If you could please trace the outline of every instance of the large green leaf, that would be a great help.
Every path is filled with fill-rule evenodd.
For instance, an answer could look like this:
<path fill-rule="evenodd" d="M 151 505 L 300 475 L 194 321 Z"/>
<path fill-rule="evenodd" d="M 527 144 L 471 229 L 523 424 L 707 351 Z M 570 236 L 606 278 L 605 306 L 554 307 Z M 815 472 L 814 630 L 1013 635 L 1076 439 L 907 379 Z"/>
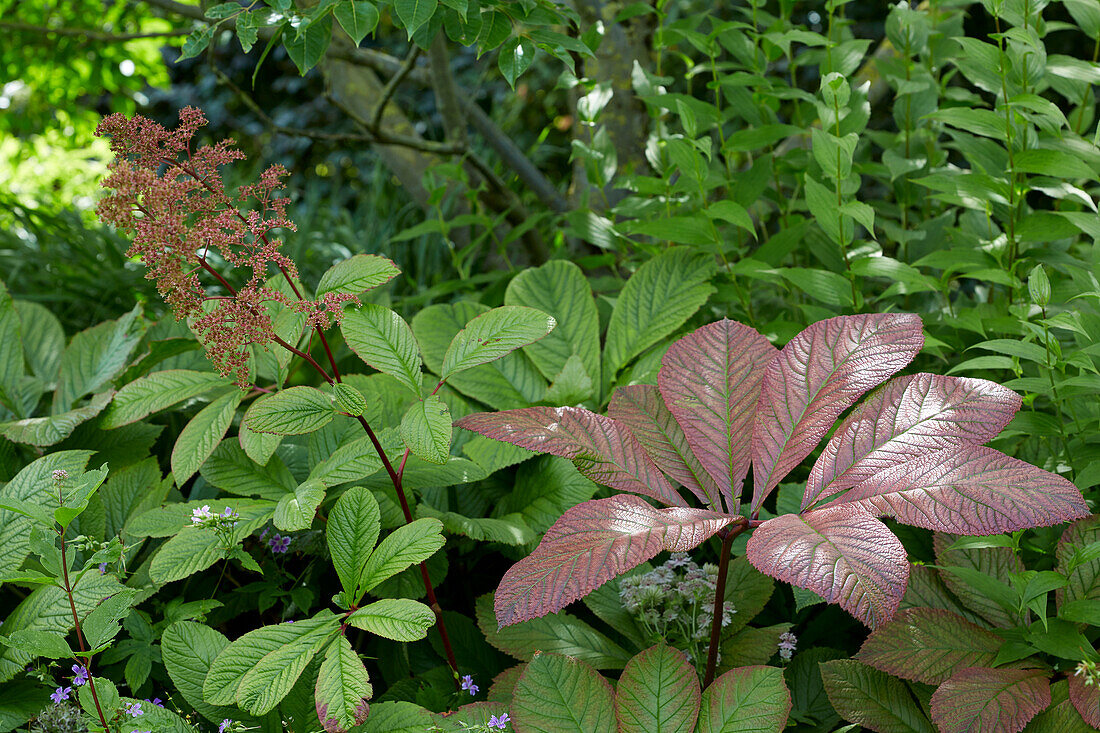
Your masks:
<path fill-rule="evenodd" d="M 215 388 L 229 386 L 229 380 L 217 373 L 182 369 L 173 369 L 157 372 L 140 378 L 122 387 L 115 396 L 100 423 L 101 427 L 108 429 L 131 423 L 187 399 L 195 397 Z"/>
<path fill-rule="evenodd" d="M 440 512 L 422 501 L 417 507 L 417 516 L 436 518 L 442 522 L 446 533 L 458 534 L 480 541 L 499 542 L 510 545 L 523 545 L 535 541 L 537 537 L 520 514 L 508 514 L 497 518 L 475 517 L 467 517 L 454 512 Z"/>
<path fill-rule="evenodd" d="M 412 642 L 425 638 L 429 629 L 435 622 L 435 615 L 429 607 L 417 601 L 408 599 L 383 599 L 359 608 L 346 619 L 348 624 L 385 638 L 400 642 Z"/>
<path fill-rule="evenodd" d="M 15 308 L 14 302 L 4 284 L 0 281 L 0 343 L 5 345 L 0 352 L 0 403 L 4 404 L 17 413 L 23 412 L 16 409 L 16 396 L 19 391 L 19 384 L 24 374 L 24 360 L 19 316 Z M 21 407 L 21 399 L 17 402 Z"/>
<path fill-rule="evenodd" d="M 421 359 L 417 342 L 409 325 L 395 311 L 380 305 L 367 303 L 345 314 L 341 328 L 346 343 L 367 365 L 394 377 L 418 396 L 422 394 Z"/>
<path fill-rule="evenodd" d="M 310 22 L 304 18 L 298 21 L 301 27 L 292 26 L 284 31 L 282 35 L 283 44 L 288 55 L 295 64 L 303 76 L 321 60 L 325 53 L 331 40 L 332 27 L 330 19 L 326 16 L 315 22 Z"/>
<path fill-rule="evenodd" d="M 339 631 L 338 619 L 328 610 L 311 619 L 318 622 L 315 627 L 306 629 L 285 643 L 266 653 L 242 677 L 236 693 L 236 699 L 241 708 L 255 715 L 262 715 L 273 709 L 289 692 L 312 659 Z M 232 645 L 221 653 L 228 654 L 232 649 Z"/>
<path fill-rule="evenodd" d="M 400 434 L 405 444 L 413 455 L 430 462 L 442 464 L 448 461 L 452 435 L 452 424 L 450 412 L 447 406 L 438 395 L 429 395 L 424 400 L 414 403 L 405 414 L 400 424 Z"/>
<path fill-rule="evenodd" d="M 36 302 L 17 300 L 14 305 L 19 317 L 23 352 L 27 363 L 35 375 L 46 382 L 53 382 L 58 375 L 60 360 L 65 344 L 65 335 L 60 322 L 47 308 Z M 0 343 L 6 343 L 4 336 L 0 334 Z"/>
<path fill-rule="evenodd" d="M 0 424 L 0 434 L 12 442 L 21 443 L 42 447 L 54 445 L 69 437 L 78 426 L 99 414 L 110 401 L 113 395 L 112 390 L 96 394 L 86 405 L 51 416 L 24 419 Z"/>
<path fill-rule="evenodd" d="M 684 247 L 677 247 L 666 251 L 642 265 L 627 282 L 617 300 L 608 325 L 604 355 L 603 383 L 609 385 L 618 371 L 632 359 L 679 327 L 704 304 L 715 289 L 708 283 L 717 268 L 713 257 Z"/>
<path fill-rule="evenodd" d="M 104 386 L 125 367 L 132 352 L 140 340 L 142 325 L 138 318 L 140 306 L 136 306 L 132 311 L 117 320 L 101 323 L 74 336 L 61 358 L 58 388 L 54 394 L 53 413 L 57 414 L 68 411 L 77 399 Z"/>
<path fill-rule="evenodd" d="M 656 645 L 638 654 L 627 663 L 617 685 L 615 695 L 615 712 L 619 733 L 693 733 L 700 710 L 701 693 L 698 677 L 694 668 L 682 652 L 666 645 Z"/>
<path fill-rule="evenodd" d="M 350 482 L 371 476 L 382 468 L 382 463 L 369 437 L 365 436 L 337 448 L 325 459 L 314 467 L 308 478 L 318 480 L 329 486 Z"/>
<path fill-rule="evenodd" d="M 334 7 L 334 15 L 342 27 L 357 45 L 370 33 L 374 30 L 380 19 L 379 12 L 373 3 L 366 0 L 342 0 Z"/>
<path fill-rule="evenodd" d="M 357 295 L 380 286 L 400 274 L 400 270 L 390 259 L 372 254 L 357 254 L 332 266 L 320 279 L 315 293 L 318 299 L 328 293 Z M 361 14 L 361 6 L 368 4 L 346 0 L 335 7 L 336 17 L 351 35 L 355 35 L 344 22 L 349 17 L 355 26 L 357 13 Z M 356 40 L 357 44 L 368 31 L 365 31 Z M 374 15 L 376 23 L 378 15 L 376 10 Z"/>
<path fill-rule="evenodd" d="M 440 376 L 444 380 L 457 373 L 498 359 L 517 349 L 537 341 L 552 331 L 555 326 L 555 319 L 538 310 L 521 306 L 503 306 L 491 310 L 473 319 L 455 336 L 444 355 Z"/>
<path fill-rule="evenodd" d="M 345 730 L 365 722 L 369 710 L 368 701 L 373 694 L 367 671 L 362 661 L 345 636 L 341 634 L 330 643 L 320 666 L 314 692 L 317 715 L 326 731 Z"/>
<path fill-rule="evenodd" d="M 425 518 L 415 520 L 411 523 L 397 529 L 383 540 L 371 555 L 363 568 L 361 578 L 361 590 L 367 592 L 383 581 L 413 564 L 425 561 L 444 545 L 445 539 L 442 534 L 442 524 L 436 519 Z"/>
<path fill-rule="evenodd" d="M 249 411 L 249 428 L 257 432 L 290 435 L 311 433 L 327 425 L 336 415 L 332 399 L 320 390 L 310 386 L 297 386 L 279 391 Z"/>
<path fill-rule="evenodd" d="M 199 472 L 208 483 L 226 492 L 240 496 L 251 496 L 278 501 L 289 491 L 293 491 L 297 483 L 281 458 L 273 457 L 264 465 L 260 465 L 252 460 L 232 437 L 222 441 L 203 464 Z"/>
<path fill-rule="evenodd" d="M 514 689 L 510 713 L 518 730 L 544 731 L 548 733 L 616 733 L 614 705 L 611 686 L 595 669 L 577 659 L 556 654 L 536 653 L 524 670 Z"/>
<path fill-rule="evenodd" d="M 176 687 L 187 703 L 208 720 L 218 723 L 225 719 L 234 717 L 236 709 L 232 707 L 211 705 L 203 697 L 203 686 L 204 680 L 215 658 L 230 643 L 221 633 L 204 625 L 190 621 L 183 621 L 172 624 L 164 630 L 161 640 L 161 655 L 165 668 Z"/>
<path fill-rule="evenodd" d="M 380 532 L 380 512 L 377 501 L 369 490 L 362 487 L 352 487 L 342 494 L 329 514 L 326 530 L 326 538 L 331 558 L 348 600 L 356 604 L 363 594 L 358 589 L 362 584 L 365 569 Z"/>
<path fill-rule="evenodd" d="M 275 509 L 273 520 L 274 525 L 280 530 L 288 532 L 307 530 L 311 525 L 318 506 L 325 499 L 325 486 L 318 480 L 308 480 L 295 488 L 293 492 L 286 494 L 280 498 Z"/>
<path fill-rule="evenodd" d="M 245 395 L 241 390 L 235 388 L 215 399 L 192 418 L 179 434 L 171 455 L 171 467 L 177 486 L 182 486 L 202 465 L 223 439 L 231 423 L 237 407 Z"/>
<path fill-rule="evenodd" d="M 225 553 L 221 539 L 210 529 L 186 526 L 160 548 L 149 564 L 149 576 L 154 583 L 164 584 L 185 578 L 209 567 L 224 557 Z M 271 515 L 272 507 L 270 503 L 261 505 L 241 506 L 237 509 L 240 516 L 237 526 L 232 528 L 229 536 L 230 544 L 237 544 L 265 523 Z"/>
<path fill-rule="evenodd" d="M 791 707 L 791 696 L 785 684 L 782 670 L 773 667 L 751 666 L 733 669 L 714 680 L 703 694 L 702 707 L 697 733 L 770 733 L 781 730 L 785 727 Z"/>
<path fill-rule="evenodd" d="M 438 5 L 438 0 L 396 0 L 394 6 L 398 16 L 405 27 L 410 39 L 420 27 L 431 19 Z"/>
<path fill-rule="evenodd" d="M 821 664 L 821 676 L 829 699 L 836 711 L 846 719 L 881 733 L 935 733 L 932 723 L 908 690 L 904 682 L 855 660 L 834 660 Z"/>

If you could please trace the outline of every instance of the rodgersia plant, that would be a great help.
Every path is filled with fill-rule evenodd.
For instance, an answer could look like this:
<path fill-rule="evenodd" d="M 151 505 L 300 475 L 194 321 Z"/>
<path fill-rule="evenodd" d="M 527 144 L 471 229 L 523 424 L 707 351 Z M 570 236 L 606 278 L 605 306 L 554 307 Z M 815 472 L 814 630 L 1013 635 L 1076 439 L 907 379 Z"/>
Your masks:
<path fill-rule="evenodd" d="M 673 344 L 663 359 L 656 386 L 627 386 L 613 393 L 607 416 L 576 407 L 538 407 L 466 416 L 457 423 L 482 435 L 571 459 L 592 480 L 631 493 L 588 501 L 568 510 L 546 533 L 536 550 L 505 573 L 495 596 L 496 617 L 501 627 L 554 612 L 662 551 L 685 552 L 716 535 L 723 539 L 705 684 L 713 679 L 730 547 L 735 536 L 751 529 L 746 556 L 760 571 L 823 596 L 873 628 L 893 618 L 906 588 L 910 565 L 903 545 L 879 518 L 964 535 L 980 535 L 1055 524 L 1089 514 L 1080 492 L 1068 480 L 983 446 L 1005 426 L 1021 404 L 1015 393 L 989 381 L 921 374 L 889 378 L 912 361 L 923 345 L 921 322 L 914 314 L 840 316 L 813 324 L 778 350 L 753 329 L 728 319 L 705 326 Z M 759 513 L 781 480 L 812 453 L 840 415 L 878 386 L 837 428 L 810 470 L 798 511 L 762 520 Z M 691 507 L 676 485 L 686 488 L 701 506 Z M 752 471 L 752 498 L 743 496 L 750 464 Z"/>

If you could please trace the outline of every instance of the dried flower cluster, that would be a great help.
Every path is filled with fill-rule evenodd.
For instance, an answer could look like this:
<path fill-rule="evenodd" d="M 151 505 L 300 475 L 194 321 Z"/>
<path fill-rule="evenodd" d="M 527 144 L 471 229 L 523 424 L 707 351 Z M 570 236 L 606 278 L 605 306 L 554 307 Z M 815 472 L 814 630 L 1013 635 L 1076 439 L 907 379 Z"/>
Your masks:
<path fill-rule="evenodd" d="M 698 646 L 709 640 L 717 582 L 717 566 L 709 563 L 700 566 L 691 560 L 686 553 L 673 553 L 664 564 L 646 573 L 625 577 L 619 581 L 619 595 L 624 608 L 634 616 L 653 637 L 653 641 L 664 640 L 671 645 L 685 651 L 689 659 L 697 663 L 706 663 L 705 655 Z M 736 612 L 727 602 L 723 607 L 721 626 L 727 626 L 732 620 L 732 614 Z"/>
<path fill-rule="evenodd" d="M 97 128 L 97 135 L 110 137 L 115 158 L 103 186 L 114 191 L 97 206 L 100 218 L 134 237 L 128 256 L 138 257 L 149 270 L 146 277 L 156 281 L 158 290 L 180 319 L 189 318 L 214 365 L 224 374 L 234 374 L 242 388 L 248 383 L 248 346 L 267 346 L 275 341 L 271 310 L 279 304 L 307 314 L 310 327 L 328 328 L 331 317 L 339 318 L 344 303 L 358 300 L 352 295 L 332 294 L 315 303 L 301 298 L 293 281 L 298 275 L 294 263 L 279 251 L 281 241 L 273 236 L 278 229 L 295 229 L 285 212 L 288 199 L 275 195 L 288 171 L 278 164 L 267 168 L 256 183 L 240 187 L 235 197 L 225 190 L 220 166 L 245 158 L 230 139 L 192 149 L 192 136 L 208 121 L 200 110 L 189 106 L 180 112 L 180 124 L 174 131 L 144 117 L 113 114 L 103 119 Z M 236 288 L 209 262 L 211 252 L 233 267 L 251 271 L 245 285 Z M 266 284 L 272 266 L 286 278 L 298 296 L 294 299 Z M 203 269 L 218 281 L 229 295 L 210 296 L 199 278 Z"/>

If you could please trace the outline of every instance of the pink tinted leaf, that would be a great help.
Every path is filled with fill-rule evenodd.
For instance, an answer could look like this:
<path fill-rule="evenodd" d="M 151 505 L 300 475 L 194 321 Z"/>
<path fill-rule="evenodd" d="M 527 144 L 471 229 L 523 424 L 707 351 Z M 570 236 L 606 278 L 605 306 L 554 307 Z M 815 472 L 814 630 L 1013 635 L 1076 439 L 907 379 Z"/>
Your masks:
<path fill-rule="evenodd" d="M 831 603 L 836 603 L 873 629 L 893 617 L 905 591 L 909 567 L 904 547 L 883 523 L 858 506 L 842 505 L 813 511 L 801 515 L 787 514 L 768 520 L 754 530 L 747 544 L 747 557 L 758 570 L 790 584 L 813 591 Z"/>
<path fill-rule="evenodd" d="M 875 392 L 840 424 L 812 469 L 806 486 L 803 509 L 820 499 L 855 485 L 879 472 L 928 452 L 964 444 L 982 444 L 993 438 L 1004 428 L 1020 406 L 1021 398 L 1009 389 L 985 380 L 922 374 L 894 378 Z"/>
<path fill-rule="evenodd" d="M 754 475 L 754 496 L 752 507 L 754 512 L 784 476 L 807 456 L 832 426 L 837 417 L 864 393 L 907 365 L 923 346 L 923 336 L 920 318 L 911 314 L 872 314 L 831 318 L 815 323 L 791 339 L 767 368 L 753 430 L 751 451 Z"/>
<path fill-rule="evenodd" d="M 682 651 L 660 644 L 640 652 L 627 663 L 616 687 L 615 700 L 615 714 L 618 725 L 617 733 L 649 733 L 660 731 L 689 733 L 694 730 L 701 703 L 701 690 L 697 673 Z"/>
<path fill-rule="evenodd" d="M 1095 728 L 1100 728 L 1100 688 L 1095 685 L 1086 685 L 1084 676 L 1071 674 L 1068 679 L 1070 701 L 1081 716 L 1087 723 Z"/>
<path fill-rule="evenodd" d="M 992 665 L 1003 642 L 1000 637 L 950 611 L 927 608 L 911 608 L 899 611 L 894 618 L 871 633 L 854 658 L 879 670 L 901 678 L 936 685 L 942 683 L 960 668 Z"/>
<path fill-rule="evenodd" d="M 694 548 L 732 521 L 733 517 L 706 510 L 675 507 L 658 509 L 636 496 L 622 495 L 585 502 L 566 511 L 546 533 L 537 549 L 506 572 L 495 595 L 495 613 L 501 627 L 557 611 L 594 590 L 609 580 L 652 558 L 663 550 L 686 551 Z"/>
<path fill-rule="evenodd" d="M 704 469 L 689 447 L 686 435 L 669 410 L 656 387 L 652 385 L 635 385 L 618 388 L 613 394 L 608 409 L 608 415 L 617 422 L 627 427 L 639 441 L 647 453 L 664 473 L 687 488 L 701 501 L 717 509 L 721 508 L 717 485 Z"/>
<path fill-rule="evenodd" d="M 858 504 L 877 516 L 893 516 L 900 522 L 928 529 L 967 535 L 989 535 L 1032 527 L 1052 525 L 1087 516 L 1089 511 L 1078 489 L 1068 480 L 987 447 L 968 445 L 930 453 L 886 470 L 852 488 L 838 500 L 843 504 Z"/>
<path fill-rule="evenodd" d="M 1019 733 L 1035 715 L 1050 704 L 1051 694 L 1047 673 L 1040 670 L 966 668 L 957 672 L 937 689 L 931 699 L 932 720 L 943 733 Z"/>
<path fill-rule="evenodd" d="M 624 427 L 612 419 L 581 408 L 569 407 L 532 407 L 491 413 L 477 413 L 459 419 L 455 424 L 493 439 L 508 442 L 525 448 L 574 460 L 581 472 L 593 480 L 607 486 L 648 496 L 669 505 L 687 506 L 683 500 L 649 457 L 638 440 Z"/>
<path fill-rule="evenodd" d="M 730 510 L 734 513 L 734 496 L 738 497 L 751 458 L 750 449 L 753 420 L 766 368 L 779 352 L 766 338 L 748 326 L 725 319 L 702 327 L 673 344 L 663 358 L 658 380 L 661 395 L 683 430 L 695 455 L 720 488 Z"/>

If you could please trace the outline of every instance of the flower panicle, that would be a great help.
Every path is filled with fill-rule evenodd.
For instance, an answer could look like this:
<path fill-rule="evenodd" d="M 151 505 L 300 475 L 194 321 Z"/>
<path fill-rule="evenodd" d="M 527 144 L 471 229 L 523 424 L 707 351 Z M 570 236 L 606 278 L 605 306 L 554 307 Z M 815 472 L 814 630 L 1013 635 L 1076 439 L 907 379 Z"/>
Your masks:
<path fill-rule="evenodd" d="M 234 195 L 224 188 L 221 167 L 246 158 L 230 138 L 211 145 L 193 146 L 193 137 L 208 121 L 201 110 L 188 106 L 179 112 L 179 125 L 172 130 L 141 116 L 107 115 L 96 128 L 97 135 L 109 137 L 114 157 L 102 186 L 113 191 L 96 207 L 99 218 L 133 237 L 128 256 L 138 258 L 148 269 L 146 277 L 156 282 L 157 289 L 179 319 L 190 319 L 213 364 L 225 375 L 234 375 L 242 389 L 248 385 L 249 346 L 268 347 L 276 340 L 272 313 L 281 305 L 307 314 L 308 326 L 324 330 L 341 317 L 344 304 L 359 301 L 349 294 L 329 294 L 316 302 L 286 294 L 266 284 L 273 268 L 293 285 L 298 273 L 294 262 L 280 251 L 279 230 L 296 230 L 286 211 L 289 199 L 278 194 L 289 171 L 277 164 L 266 169 L 256 182 L 239 187 Z M 232 268 L 248 271 L 245 283 L 235 289 L 209 261 L 212 255 Z M 228 294 L 211 297 L 199 276 L 205 271 L 217 279 Z"/>

